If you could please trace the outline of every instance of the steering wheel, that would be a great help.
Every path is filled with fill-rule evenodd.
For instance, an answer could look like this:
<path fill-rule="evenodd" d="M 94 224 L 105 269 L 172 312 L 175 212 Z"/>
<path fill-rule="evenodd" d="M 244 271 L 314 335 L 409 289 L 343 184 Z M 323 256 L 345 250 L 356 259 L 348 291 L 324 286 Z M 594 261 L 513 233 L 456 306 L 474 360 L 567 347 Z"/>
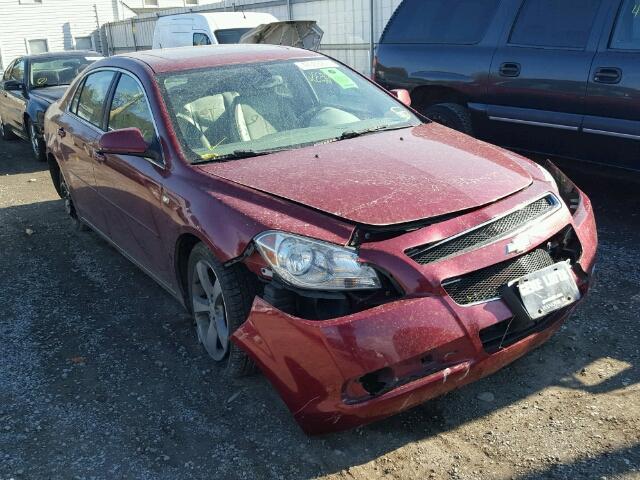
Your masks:
<path fill-rule="evenodd" d="M 302 127 L 308 127 L 312 119 L 323 110 L 327 107 L 321 105 L 317 105 L 312 107 L 308 110 L 303 113 L 299 118 L 300 123 Z"/>
<path fill-rule="evenodd" d="M 182 113 L 176 114 L 179 127 L 184 137 L 188 143 L 199 141 L 203 148 L 210 150 L 211 149 L 211 145 L 204 133 L 196 126 L 192 118 Z"/>

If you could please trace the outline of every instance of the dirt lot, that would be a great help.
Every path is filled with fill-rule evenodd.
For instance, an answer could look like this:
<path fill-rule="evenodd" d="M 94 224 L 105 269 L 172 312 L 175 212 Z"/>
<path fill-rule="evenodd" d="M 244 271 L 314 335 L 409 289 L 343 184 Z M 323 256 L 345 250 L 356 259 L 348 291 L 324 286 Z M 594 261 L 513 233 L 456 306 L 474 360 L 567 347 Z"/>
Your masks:
<path fill-rule="evenodd" d="M 640 478 L 640 194 L 640 183 L 569 171 L 592 197 L 597 211 L 601 241 L 598 282 L 589 299 L 554 338 L 544 346 L 496 375 L 385 421 L 349 432 L 314 438 L 306 437 L 298 428 L 275 392 L 262 376 L 221 383 L 212 364 L 197 343 L 189 318 L 172 298 L 93 233 L 75 233 L 42 165 L 32 160 L 26 143 L 0 143 L 0 479 L 134 478 L 138 479 L 243 478 L 342 478 L 365 479 L 385 478 L 520 479 L 551 478 Z"/>

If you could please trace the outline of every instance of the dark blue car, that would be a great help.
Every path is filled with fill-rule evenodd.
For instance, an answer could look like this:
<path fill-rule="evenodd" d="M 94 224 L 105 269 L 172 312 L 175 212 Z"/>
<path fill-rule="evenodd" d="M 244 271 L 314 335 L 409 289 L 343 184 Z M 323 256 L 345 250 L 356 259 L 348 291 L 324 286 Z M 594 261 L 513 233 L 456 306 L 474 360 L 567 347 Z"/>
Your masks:
<path fill-rule="evenodd" d="M 73 51 L 32 55 L 16 58 L 5 71 L 0 86 L 0 132 L 4 141 L 18 137 L 30 141 L 36 158 L 41 161 L 45 161 L 45 151 L 43 139 L 43 124 L 44 114 L 49 105 L 61 97 L 75 77 L 90 64 L 103 57 L 94 52 L 84 51 Z"/>
<path fill-rule="evenodd" d="M 514 149 L 574 158 L 640 171 L 640 0 L 404 0 L 388 23 L 377 48 L 374 79 L 388 89 L 405 88 L 411 92 L 413 106 L 430 118 L 453 128 Z"/>

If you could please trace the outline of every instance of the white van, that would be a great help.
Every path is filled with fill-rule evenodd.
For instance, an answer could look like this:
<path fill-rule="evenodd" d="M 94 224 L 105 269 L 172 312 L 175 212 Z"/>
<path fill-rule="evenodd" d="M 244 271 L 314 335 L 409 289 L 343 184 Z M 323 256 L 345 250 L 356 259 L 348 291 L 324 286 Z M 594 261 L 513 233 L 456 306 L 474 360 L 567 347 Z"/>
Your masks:
<path fill-rule="evenodd" d="M 163 16 L 158 18 L 153 35 L 153 49 L 189 46 L 219 44 L 238 43 L 243 35 L 261 25 L 279 21 L 273 15 L 265 13 L 249 12 L 214 12 L 212 13 L 191 13 Z"/>

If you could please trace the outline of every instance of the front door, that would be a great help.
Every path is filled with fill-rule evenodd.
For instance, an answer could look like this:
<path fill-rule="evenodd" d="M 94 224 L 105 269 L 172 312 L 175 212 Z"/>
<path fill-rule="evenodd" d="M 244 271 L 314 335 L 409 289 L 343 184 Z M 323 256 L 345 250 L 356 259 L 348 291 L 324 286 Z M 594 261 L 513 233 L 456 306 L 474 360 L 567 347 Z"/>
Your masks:
<path fill-rule="evenodd" d="M 583 117 L 587 80 L 599 37 L 596 25 L 603 20 L 604 5 L 607 0 L 525 0 L 514 3 L 514 22 L 506 30 L 492 61 L 487 110 L 492 126 L 503 133 L 504 139 L 499 140 L 502 144 L 533 150 L 545 150 L 563 154 L 570 154 L 574 151 Z"/>
<path fill-rule="evenodd" d="M 640 0 L 623 0 L 614 6 L 609 25 L 603 37 L 593 63 L 588 85 L 586 113 L 583 125 L 584 139 L 584 157 L 592 161 L 608 163 L 622 167 L 640 170 Z"/>
<path fill-rule="evenodd" d="M 11 72 L 9 73 L 8 80 L 13 80 L 22 84 L 25 88 L 18 90 L 2 90 L 2 115 L 3 123 L 8 126 L 21 136 L 26 138 L 26 133 L 23 127 L 23 115 L 26 109 L 26 90 L 25 67 L 25 59 L 18 59 L 13 65 Z"/>
<path fill-rule="evenodd" d="M 163 207 L 162 199 L 163 193 L 162 187 L 163 177 L 166 173 L 152 116 L 144 90 L 138 80 L 132 75 L 123 73 L 119 75 L 107 118 L 107 130 L 116 130 L 133 127 L 138 128 L 149 145 L 149 153 L 144 156 L 102 154 L 95 168 L 97 189 L 105 209 L 111 239 L 129 256 L 161 280 L 172 278 L 168 260 L 170 256 L 159 233 L 159 224 L 167 220 Z"/>

